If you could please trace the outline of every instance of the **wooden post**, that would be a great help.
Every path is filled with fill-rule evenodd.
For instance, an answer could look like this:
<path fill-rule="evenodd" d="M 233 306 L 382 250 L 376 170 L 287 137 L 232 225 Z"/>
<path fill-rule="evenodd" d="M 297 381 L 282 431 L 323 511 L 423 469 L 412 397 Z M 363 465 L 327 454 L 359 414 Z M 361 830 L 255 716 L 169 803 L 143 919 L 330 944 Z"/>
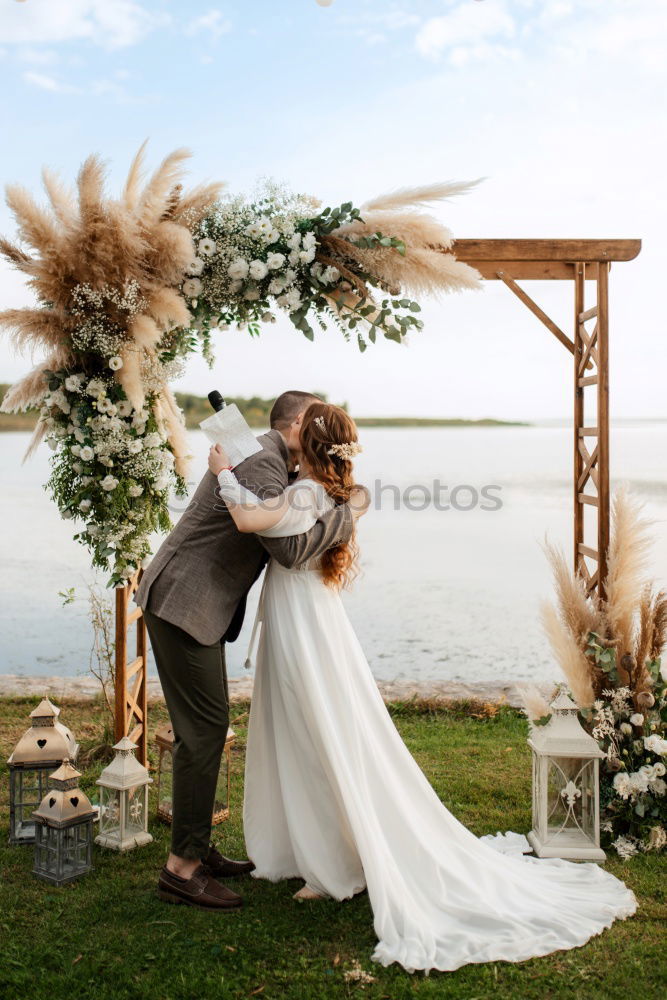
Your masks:
<path fill-rule="evenodd" d="M 137 757 L 146 767 L 147 763 L 147 700 L 146 629 L 142 609 L 138 607 L 129 610 L 130 601 L 139 584 L 142 573 L 140 569 L 126 586 L 116 588 L 115 671 L 115 737 L 117 741 L 126 736 L 138 745 Z M 131 662 L 127 663 L 128 629 L 136 621 L 136 656 Z"/>
<path fill-rule="evenodd" d="M 579 485 L 582 475 L 584 461 L 580 445 L 579 429 L 584 426 L 584 387 L 579 384 L 579 372 L 583 350 L 579 317 L 585 312 L 585 262 L 577 262 L 574 271 L 574 341 L 575 345 L 574 358 L 574 400 L 573 439 L 574 453 L 573 486 L 574 545 L 573 566 L 577 570 L 580 561 L 579 546 L 584 540 L 584 509 L 580 496 L 584 494 Z"/>
<path fill-rule="evenodd" d="M 598 366 L 597 401 L 598 445 L 599 449 L 598 468 L 598 496 L 599 500 L 598 513 L 598 594 L 602 599 L 606 598 L 606 583 L 608 556 L 610 537 L 610 458 L 609 435 L 609 322 L 608 289 L 610 263 L 601 261 L 598 267 L 597 290 Z"/>

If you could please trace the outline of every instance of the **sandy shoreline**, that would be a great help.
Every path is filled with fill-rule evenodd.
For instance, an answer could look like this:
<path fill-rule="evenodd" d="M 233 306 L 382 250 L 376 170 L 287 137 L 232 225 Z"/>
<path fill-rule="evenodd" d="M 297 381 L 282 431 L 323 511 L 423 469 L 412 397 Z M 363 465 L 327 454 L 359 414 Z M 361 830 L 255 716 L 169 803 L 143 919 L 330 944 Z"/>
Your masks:
<path fill-rule="evenodd" d="M 520 703 L 514 681 L 501 684 L 490 682 L 465 683 L 450 681 L 415 682 L 406 680 L 396 681 L 377 680 L 378 686 L 385 701 L 407 700 L 412 697 L 445 700 L 479 699 L 483 701 L 500 702 L 519 707 Z M 41 696 L 47 695 L 57 703 L 59 698 L 91 699 L 99 693 L 99 684 L 89 676 L 77 677 L 0 675 L 0 697 Z M 253 678 L 249 677 L 231 678 L 229 682 L 231 701 L 248 700 L 252 696 Z M 148 684 L 149 700 L 162 699 L 162 691 L 158 678 L 150 678 Z M 550 693 L 553 685 L 541 685 L 540 689 L 546 694 Z"/>

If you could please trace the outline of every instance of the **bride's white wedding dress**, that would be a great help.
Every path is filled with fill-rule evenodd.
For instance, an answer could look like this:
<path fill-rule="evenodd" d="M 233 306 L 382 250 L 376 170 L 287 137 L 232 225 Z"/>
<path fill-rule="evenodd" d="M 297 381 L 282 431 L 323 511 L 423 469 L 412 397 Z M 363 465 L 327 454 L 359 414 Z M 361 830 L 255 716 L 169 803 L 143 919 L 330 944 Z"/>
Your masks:
<path fill-rule="evenodd" d="M 442 804 L 395 729 L 337 591 L 325 586 L 316 565 L 290 571 L 273 561 L 268 566 L 257 616 L 262 620 L 249 725 L 245 777 L 244 824 L 248 853 L 257 866 L 253 876 L 273 881 L 300 876 L 315 891 L 343 901 L 367 886 L 378 942 L 371 958 L 385 966 L 398 961 L 406 970 L 454 970 L 465 964 L 502 960 L 515 962 L 582 945 L 613 922 L 636 912 L 636 897 L 622 882 L 596 864 L 507 855 L 502 837 L 495 846 L 472 834 Z M 303 479 L 287 488 L 299 499 L 275 526 L 260 534 L 285 536 L 306 531 L 332 502 L 319 484 Z M 257 501 L 226 471 L 220 477 L 222 496 L 234 502 Z"/>

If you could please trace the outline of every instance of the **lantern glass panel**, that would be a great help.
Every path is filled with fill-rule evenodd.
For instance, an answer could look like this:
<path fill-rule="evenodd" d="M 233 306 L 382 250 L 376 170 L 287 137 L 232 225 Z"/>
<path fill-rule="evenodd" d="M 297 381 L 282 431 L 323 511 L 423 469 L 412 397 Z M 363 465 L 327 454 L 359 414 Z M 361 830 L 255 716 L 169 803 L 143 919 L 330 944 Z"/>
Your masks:
<path fill-rule="evenodd" d="M 547 819 L 546 840 L 552 843 L 556 840 L 564 840 L 570 843 L 577 841 L 584 843 L 595 840 L 595 760 L 584 760 L 580 758 L 552 757 L 548 762 L 546 795 L 547 799 Z"/>
<path fill-rule="evenodd" d="M 144 832 L 146 828 L 147 800 L 147 786 L 143 785 L 129 789 L 122 793 L 125 797 L 125 825 L 126 835 L 133 836 Z"/>
<path fill-rule="evenodd" d="M 82 823 L 62 828 L 52 827 L 42 823 L 36 824 L 36 835 L 34 873 L 45 880 L 59 884 L 73 880 L 89 871 L 92 866 L 92 820 L 88 819 Z"/>
<path fill-rule="evenodd" d="M 100 826 L 99 824 L 100 835 L 103 835 L 120 839 L 121 833 L 121 792 L 101 786 L 100 791 Z"/>
<path fill-rule="evenodd" d="M 51 763 L 47 768 L 15 767 L 10 767 L 10 814 L 11 818 L 10 833 L 10 843 L 32 843 L 35 839 L 35 822 L 31 814 L 39 805 L 47 790 L 47 779 L 53 768 Z"/>

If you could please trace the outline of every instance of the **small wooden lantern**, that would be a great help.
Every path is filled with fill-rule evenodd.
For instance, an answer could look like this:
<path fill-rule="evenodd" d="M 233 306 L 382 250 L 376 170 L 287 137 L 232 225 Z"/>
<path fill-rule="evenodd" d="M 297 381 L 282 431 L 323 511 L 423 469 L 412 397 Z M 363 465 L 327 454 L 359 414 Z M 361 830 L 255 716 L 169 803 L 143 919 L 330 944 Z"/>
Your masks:
<path fill-rule="evenodd" d="M 594 861 L 605 861 L 606 855 L 600 847 L 599 830 L 599 759 L 604 756 L 597 743 L 582 727 L 577 716 L 577 705 L 562 691 L 551 704 L 551 719 L 543 727 L 533 726 L 528 742 L 533 754 L 533 829 L 528 835 L 528 839 L 537 857 L 553 857 Z"/>
<path fill-rule="evenodd" d="M 100 788 L 100 822 L 99 833 L 95 840 L 96 844 L 119 851 L 125 851 L 151 842 L 153 838 L 148 832 L 148 790 L 152 781 L 147 770 L 135 757 L 137 745 L 124 736 L 113 748 L 117 752 L 114 759 L 103 771 L 96 783 Z"/>
<path fill-rule="evenodd" d="M 157 781 L 157 818 L 168 824 L 172 823 L 173 767 L 174 735 L 172 724 L 168 724 L 157 730 L 155 739 L 159 754 Z M 212 820 L 214 826 L 228 819 L 230 814 L 231 772 L 231 750 L 235 741 L 235 732 L 228 728 L 220 770 L 218 776 Z"/>
<path fill-rule="evenodd" d="M 35 842 L 35 822 L 32 815 L 47 791 L 49 775 L 67 759 L 75 761 L 79 749 L 72 734 L 58 719 L 60 710 L 46 698 L 29 714 L 33 725 L 20 739 L 8 761 L 10 780 L 10 817 L 9 844 L 30 844 Z"/>
<path fill-rule="evenodd" d="M 33 814 L 35 820 L 34 875 L 59 886 L 74 880 L 89 872 L 92 866 L 93 820 L 95 813 L 89 800 L 78 786 L 79 772 L 66 760 L 49 778 L 50 787 L 38 808 Z"/>

